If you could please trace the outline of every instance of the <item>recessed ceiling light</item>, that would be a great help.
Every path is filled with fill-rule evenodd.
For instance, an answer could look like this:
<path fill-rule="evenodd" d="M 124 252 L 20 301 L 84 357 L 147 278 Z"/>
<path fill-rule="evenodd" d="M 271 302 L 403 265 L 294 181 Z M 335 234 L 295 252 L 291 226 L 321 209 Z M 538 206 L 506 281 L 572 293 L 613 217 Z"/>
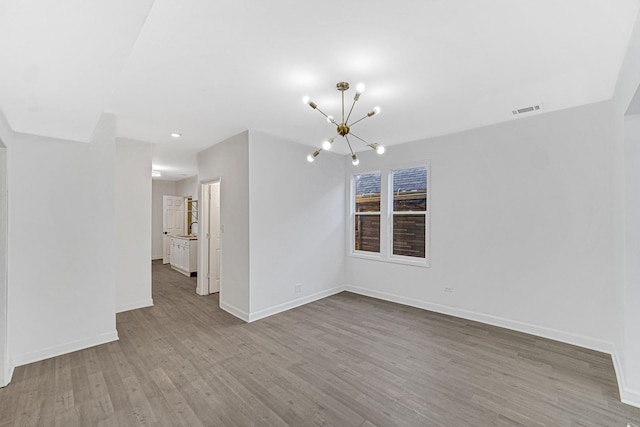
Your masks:
<path fill-rule="evenodd" d="M 151 172 L 152 177 L 161 177 L 161 173 L 160 171 L 152 170 L 152 174 Z"/>
<path fill-rule="evenodd" d="M 183 135 L 181 133 L 173 132 L 169 135 L 171 135 L 171 137 L 175 138 L 179 138 Z"/>

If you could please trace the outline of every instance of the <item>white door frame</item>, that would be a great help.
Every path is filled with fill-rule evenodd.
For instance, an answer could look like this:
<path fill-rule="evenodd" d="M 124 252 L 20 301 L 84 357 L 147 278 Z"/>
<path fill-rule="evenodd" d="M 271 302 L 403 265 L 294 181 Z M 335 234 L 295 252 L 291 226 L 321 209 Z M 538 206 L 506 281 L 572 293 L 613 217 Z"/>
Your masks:
<path fill-rule="evenodd" d="M 198 253 L 198 268 L 196 292 L 200 295 L 209 295 L 209 285 L 208 281 L 210 254 L 209 256 L 210 230 L 210 207 L 208 201 L 211 185 L 216 183 L 220 184 L 221 191 L 221 179 L 219 178 L 209 181 L 201 182 L 200 187 L 199 208 L 199 214 Z M 221 238 L 220 245 L 220 271 L 222 271 L 222 247 L 223 243 Z M 221 273 L 220 286 L 220 292 L 222 292 L 222 275 Z"/>
<path fill-rule="evenodd" d="M 7 150 L 0 140 L 0 255 L 0 295 L 0 388 L 5 386 L 11 381 L 12 371 L 9 361 L 8 344 L 8 238 L 8 203 L 7 180 Z"/>

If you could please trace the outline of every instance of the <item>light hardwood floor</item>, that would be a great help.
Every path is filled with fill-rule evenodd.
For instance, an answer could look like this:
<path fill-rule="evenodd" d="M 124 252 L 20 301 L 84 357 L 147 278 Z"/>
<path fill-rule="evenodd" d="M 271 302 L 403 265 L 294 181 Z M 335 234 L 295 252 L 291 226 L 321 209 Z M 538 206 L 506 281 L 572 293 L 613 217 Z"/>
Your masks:
<path fill-rule="evenodd" d="M 248 325 L 219 309 L 217 295 L 202 297 L 195 295 L 195 281 L 154 262 L 154 307 L 118 314 L 119 341 L 17 368 L 12 383 L 0 391 L 0 425 L 115 426 L 155 425 L 178 426 L 250 426 L 254 425 L 297 426 L 625 426 L 629 423 L 640 426 L 640 410 L 620 403 L 610 357 L 604 354 L 495 327 L 351 294 L 346 292 Z"/>

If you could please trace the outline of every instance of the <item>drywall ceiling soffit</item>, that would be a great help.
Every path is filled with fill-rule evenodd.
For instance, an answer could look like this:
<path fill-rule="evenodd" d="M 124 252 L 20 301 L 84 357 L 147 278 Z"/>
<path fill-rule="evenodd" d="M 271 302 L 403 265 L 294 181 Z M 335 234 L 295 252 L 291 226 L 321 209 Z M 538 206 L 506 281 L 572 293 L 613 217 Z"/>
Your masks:
<path fill-rule="evenodd" d="M 51 1 L 37 0 L 5 0 L 0 3 L 0 50 L 3 58 L 0 70 L 0 105 L 12 129 L 19 132 L 88 143 L 113 91 L 121 70 L 127 60 L 154 0 L 122 0 L 98 1 L 76 0 Z"/>
<path fill-rule="evenodd" d="M 629 105 L 625 114 L 625 116 L 636 115 L 640 115 L 640 87 L 638 87 Z"/>

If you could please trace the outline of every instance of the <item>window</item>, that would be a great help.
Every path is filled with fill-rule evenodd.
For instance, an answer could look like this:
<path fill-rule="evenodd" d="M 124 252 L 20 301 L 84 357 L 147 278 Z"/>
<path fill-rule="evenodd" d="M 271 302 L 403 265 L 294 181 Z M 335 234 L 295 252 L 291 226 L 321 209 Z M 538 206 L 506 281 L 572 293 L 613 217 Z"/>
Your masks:
<path fill-rule="evenodd" d="M 355 176 L 355 227 L 354 231 L 355 235 L 355 243 L 354 250 L 359 251 L 380 253 L 380 212 L 381 200 L 380 196 L 381 180 L 380 172 L 376 172 Z"/>
<path fill-rule="evenodd" d="M 370 172 L 354 175 L 352 181 L 351 214 L 352 221 L 351 236 L 351 255 L 384 261 L 416 265 L 429 266 L 428 233 L 429 225 L 428 186 L 429 164 L 418 166 Z"/>
<path fill-rule="evenodd" d="M 427 167 L 416 167 L 407 169 L 393 170 L 392 175 L 393 199 L 392 204 L 392 254 L 395 255 L 419 258 L 425 258 L 426 252 L 426 224 L 427 202 Z"/>

